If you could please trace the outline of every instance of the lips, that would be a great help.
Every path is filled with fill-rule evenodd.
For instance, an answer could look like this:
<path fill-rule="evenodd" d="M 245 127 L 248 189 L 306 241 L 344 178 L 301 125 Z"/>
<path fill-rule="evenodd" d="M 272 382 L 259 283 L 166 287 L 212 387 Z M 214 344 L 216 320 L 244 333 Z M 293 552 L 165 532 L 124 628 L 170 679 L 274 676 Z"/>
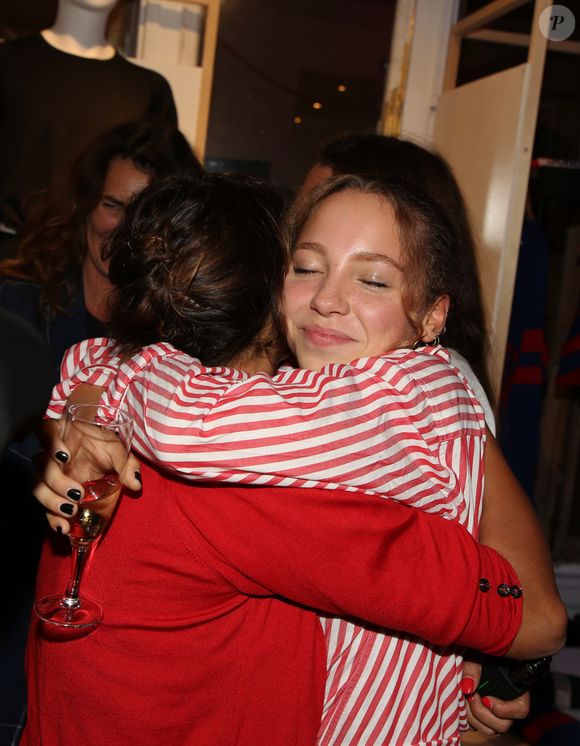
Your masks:
<path fill-rule="evenodd" d="M 301 328 L 305 337 L 311 344 L 319 346 L 329 346 L 346 344 L 354 341 L 351 337 L 335 330 L 322 328 L 317 326 L 309 326 Z"/>

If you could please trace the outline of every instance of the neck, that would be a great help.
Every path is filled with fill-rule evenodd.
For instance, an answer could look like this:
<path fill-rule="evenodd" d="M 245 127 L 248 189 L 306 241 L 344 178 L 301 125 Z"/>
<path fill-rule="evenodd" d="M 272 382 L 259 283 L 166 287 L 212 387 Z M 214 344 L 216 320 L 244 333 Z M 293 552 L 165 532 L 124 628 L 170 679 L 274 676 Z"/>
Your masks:
<path fill-rule="evenodd" d="M 229 367 L 244 371 L 250 375 L 254 375 L 261 372 L 271 375 L 275 373 L 276 369 L 276 365 L 270 353 L 261 349 L 251 348 L 237 356 L 228 362 Z"/>
<path fill-rule="evenodd" d="M 70 0 L 60 0 L 56 20 L 52 27 L 41 32 L 44 39 L 52 46 L 64 52 L 77 56 L 95 59 L 108 59 L 115 55 L 115 49 L 107 42 L 105 34 L 108 17 L 113 3 L 103 8 L 95 8 L 85 7 Z"/>
<path fill-rule="evenodd" d="M 113 287 L 110 281 L 98 271 L 90 260 L 86 259 L 83 265 L 82 273 L 83 287 L 85 307 L 89 313 L 103 323 L 108 322 L 110 315 L 110 304 L 113 291 Z"/>

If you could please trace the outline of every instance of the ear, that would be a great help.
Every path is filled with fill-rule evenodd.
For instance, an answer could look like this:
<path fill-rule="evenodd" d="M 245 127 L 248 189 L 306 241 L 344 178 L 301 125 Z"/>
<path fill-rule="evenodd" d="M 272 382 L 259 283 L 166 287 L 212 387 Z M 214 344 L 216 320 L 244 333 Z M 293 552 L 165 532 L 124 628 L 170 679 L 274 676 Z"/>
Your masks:
<path fill-rule="evenodd" d="M 446 321 L 450 306 L 449 296 L 445 294 L 439 297 L 426 313 L 423 319 L 422 327 L 423 331 L 421 340 L 427 344 L 433 342 L 433 340 L 444 332 Z"/>

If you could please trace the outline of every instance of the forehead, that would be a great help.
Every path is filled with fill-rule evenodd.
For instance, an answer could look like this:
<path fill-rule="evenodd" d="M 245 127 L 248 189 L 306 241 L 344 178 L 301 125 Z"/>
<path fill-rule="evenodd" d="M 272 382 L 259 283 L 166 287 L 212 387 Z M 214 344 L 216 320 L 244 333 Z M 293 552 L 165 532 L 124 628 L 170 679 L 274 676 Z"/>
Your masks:
<path fill-rule="evenodd" d="M 323 199 L 315 205 L 305 223 L 303 231 L 315 225 L 327 227 L 340 225 L 345 226 L 349 225 L 358 230 L 362 229 L 366 226 L 379 233 L 383 232 L 389 236 L 396 232 L 396 219 L 394 211 L 387 199 L 379 195 L 360 191 L 353 189 L 349 189 L 333 193 Z"/>
<path fill-rule="evenodd" d="M 321 201 L 313 210 L 298 238 L 298 248 L 302 242 L 317 244 L 335 255 L 353 258 L 363 253 L 387 256 L 399 263 L 401 256 L 401 248 L 395 214 L 389 202 L 379 195 L 347 190 L 332 194 Z"/>
<path fill-rule="evenodd" d="M 109 164 L 103 185 L 103 193 L 117 198 L 124 201 L 126 200 L 149 184 L 151 180 L 151 176 L 140 169 L 129 159 L 116 157 Z"/>

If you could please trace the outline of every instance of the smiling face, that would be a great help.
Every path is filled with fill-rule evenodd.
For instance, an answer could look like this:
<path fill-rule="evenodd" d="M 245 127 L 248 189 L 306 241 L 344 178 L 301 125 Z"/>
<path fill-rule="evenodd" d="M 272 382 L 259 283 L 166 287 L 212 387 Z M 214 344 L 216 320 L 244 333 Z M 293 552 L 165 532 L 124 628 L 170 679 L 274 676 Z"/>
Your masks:
<path fill-rule="evenodd" d="M 289 344 L 300 366 L 316 370 L 331 362 L 348 362 L 360 357 L 375 356 L 397 348 L 412 345 L 418 336 L 405 312 L 402 296 L 405 279 L 404 264 L 393 211 L 388 202 L 379 196 L 353 191 L 342 191 L 330 195 L 316 206 L 300 234 L 292 255 L 291 264 L 284 286 L 284 306 Z"/>
<path fill-rule="evenodd" d="M 106 278 L 108 274 L 108 261 L 104 261 L 102 257 L 103 246 L 124 215 L 125 208 L 133 196 L 144 189 L 151 182 L 151 175 L 137 168 L 131 160 L 118 157 L 112 160 L 107 171 L 101 196 L 97 204 L 88 216 L 86 226 L 86 237 L 88 250 L 85 262 L 90 263 L 94 271 Z"/>

